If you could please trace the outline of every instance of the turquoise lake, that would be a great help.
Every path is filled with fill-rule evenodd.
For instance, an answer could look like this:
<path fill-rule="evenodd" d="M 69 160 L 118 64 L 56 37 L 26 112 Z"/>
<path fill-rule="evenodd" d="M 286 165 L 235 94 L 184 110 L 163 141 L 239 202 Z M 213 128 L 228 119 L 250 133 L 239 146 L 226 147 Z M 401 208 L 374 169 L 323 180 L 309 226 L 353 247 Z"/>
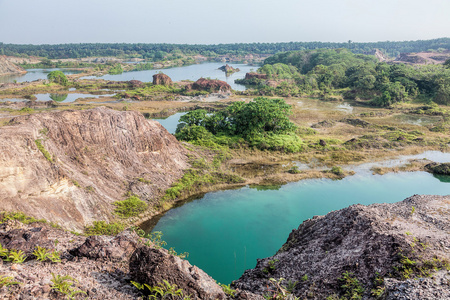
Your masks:
<path fill-rule="evenodd" d="M 427 194 L 446 195 L 450 194 L 450 178 L 446 176 L 436 177 L 426 172 L 392 173 L 384 175 L 373 175 L 363 170 L 341 180 L 319 179 L 301 181 L 287 184 L 272 190 L 268 189 L 246 187 L 234 190 L 228 190 L 209 193 L 200 198 L 186 203 L 169 211 L 161 217 L 153 229 L 150 224 L 143 224 L 144 230 L 162 231 L 164 240 L 178 252 L 189 252 L 188 261 L 201 268 L 219 282 L 227 284 L 241 276 L 244 270 L 255 267 L 257 258 L 263 258 L 274 255 L 286 240 L 291 230 L 296 229 L 304 220 L 355 204 L 390 203 L 400 201 L 415 194 Z M 443 159 L 449 161 L 449 153 L 444 153 Z"/>

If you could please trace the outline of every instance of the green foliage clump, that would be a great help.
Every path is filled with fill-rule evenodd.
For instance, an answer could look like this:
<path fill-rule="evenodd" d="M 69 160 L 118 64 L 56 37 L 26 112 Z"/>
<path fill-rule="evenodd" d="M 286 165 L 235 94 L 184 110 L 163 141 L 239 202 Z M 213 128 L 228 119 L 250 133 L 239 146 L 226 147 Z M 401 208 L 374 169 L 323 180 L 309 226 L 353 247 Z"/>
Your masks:
<path fill-rule="evenodd" d="M 75 299 L 76 295 L 82 293 L 82 294 L 86 294 L 86 292 L 79 289 L 73 286 L 79 281 L 68 275 L 64 276 L 58 275 L 53 274 L 55 273 L 51 273 L 52 277 L 51 281 L 52 283 L 51 288 L 56 291 L 64 295 L 69 299 Z"/>
<path fill-rule="evenodd" d="M 121 74 L 123 73 L 123 69 L 121 64 L 118 63 L 113 66 L 108 70 L 108 74 L 113 75 Z"/>
<path fill-rule="evenodd" d="M 16 220 L 24 224 L 28 224 L 36 222 L 43 223 L 47 223 L 47 221 L 43 219 L 38 219 L 28 216 L 21 212 L 2 212 L 1 215 L 0 219 L 2 223 L 7 221 L 10 220 Z"/>
<path fill-rule="evenodd" d="M 364 288 L 356 277 L 355 278 L 353 273 L 347 271 L 343 273 L 341 278 L 337 279 L 342 283 L 341 288 L 343 289 L 345 297 L 348 299 L 352 299 L 357 300 L 362 299 L 362 297 L 364 293 Z"/>
<path fill-rule="evenodd" d="M 51 72 L 47 75 L 47 79 L 51 82 L 53 82 L 62 85 L 67 85 L 68 83 L 68 79 L 64 73 L 61 71 L 57 70 Z"/>
<path fill-rule="evenodd" d="M 136 288 L 140 290 L 145 291 L 150 294 L 147 299 L 181 299 L 186 300 L 191 299 L 189 295 L 184 295 L 183 289 L 178 289 L 178 286 L 175 284 L 171 284 L 167 281 L 163 279 L 163 283 L 157 283 L 159 284 L 153 287 L 147 284 L 142 284 L 137 282 L 131 281 L 131 282 Z"/>
<path fill-rule="evenodd" d="M 34 109 L 29 107 L 24 107 L 22 108 L 18 111 L 26 113 L 30 113 L 34 112 Z"/>
<path fill-rule="evenodd" d="M 50 260 L 50 261 L 55 263 L 57 262 L 61 262 L 60 253 L 61 252 L 55 251 L 51 251 L 51 253 L 48 249 L 38 246 L 36 246 L 36 248 L 33 253 L 33 254 L 36 258 L 36 260 L 43 262 Z"/>
<path fill-rule="evenodd" d="M 339 176 L 343 175 L 344 173 L 343 169 L 339 166 L 333 166 L 331 169 L 331 173 L 332 173 Z"/>
<path fill-rule="evenodd" d="M 118 215 L 121 218 L 127 218 L 137 216 L 146 210 L 148 206 L 146 202 L 142 201 L 141 199 L 136 196 L 131 196 L 125 200 L 120 201 L 116 201 L 113 203 L 116 207 L 114 211 L 114 213 Z"/>
<path fill-rule="evenodd" d="M 19 285 L 20 283 L 16 281 L 14 281 L 14 277 L 9 277 L 2 275 L 0 275 L 0 288 L 12 286 L 10 285 Z"/>
<path fill-rule="evenodd" d="M 85 231 L 86 235 L 116 235 L 121 232 L 125 229 L 125 225 L 121 223 L 118 222 L 108 223 L 104 221 L 95 221 L 94 220 L 93 225 L 85 227 Z"/>
<path fill-rule="evenodd" d="M 53 163 L 53 160 L 50 154 L 45 148 L 42 143 L 40 139 L 35 140 L 35 142 L 38 149 L 41 151 L 44 156 L 49 162 Z"/>
<path fill-rule="evenodd" d="M 225 294 L 226 294 L 231 297 L 234 297 L 236 292 L 236 290 L 232 289 L 230 286 L 230 284 L 227 285 L 219 283 L 220 288 L 221 287 Z"/>
<path fill-rule="evenodd" d="M 175 135 L 179 140 L 183 140 L 209 147 L 215 144 L 227 146 L 233 148 L 246 143 L 249 147 L 255 147 L 262 150 L 267 150 L 289 152 L 299 152 L 304 148 L 304 144 L 295 133 L 297 127 L 287 118 L 291 113 L 291 106 L 285 103 L 283 99 L 271 99 L 259 97 L 248 103 L 243 102 L 235 102 L 224 110 L 209 114 L 204 110 L 197 110 L 189 112 L 181 117 Z"/>

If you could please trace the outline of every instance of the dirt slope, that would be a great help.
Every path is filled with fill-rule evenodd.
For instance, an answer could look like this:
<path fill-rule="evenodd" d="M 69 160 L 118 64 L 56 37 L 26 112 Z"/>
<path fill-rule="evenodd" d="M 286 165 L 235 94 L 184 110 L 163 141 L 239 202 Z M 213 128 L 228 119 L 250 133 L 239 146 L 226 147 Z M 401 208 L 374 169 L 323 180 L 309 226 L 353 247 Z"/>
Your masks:
<path fill-rule="evenodd" d="M 9 61 L 9 60 L 6 56 L 2 55 L 0 55 L 0 75 L 17 74 L 26 73 L 26 70 L 21 67 L 20 67 Z"/>
<path fill-rule="evenodd" d="M 92 110 L 45 113 L 14 118 L 7 126 L 0 127 L 0 207 L 5 210 L 18 210 L 34 217 L 56 222 L 68 228 L 81 228 L 94 220 L 109 220 L 114 207 L 111 202 L 124 199 L 127 192 L 135 193 L 143 200 L 152 202 L 174 182 L 182 176 L 182 171 L 188 167 L 187 158 L 187 150 L 157 122 L 146 120 L 139 112 L 121 112 L 103 108 L 97 108 Z M 45 149 L 38 150 L 39 142 Z"/>

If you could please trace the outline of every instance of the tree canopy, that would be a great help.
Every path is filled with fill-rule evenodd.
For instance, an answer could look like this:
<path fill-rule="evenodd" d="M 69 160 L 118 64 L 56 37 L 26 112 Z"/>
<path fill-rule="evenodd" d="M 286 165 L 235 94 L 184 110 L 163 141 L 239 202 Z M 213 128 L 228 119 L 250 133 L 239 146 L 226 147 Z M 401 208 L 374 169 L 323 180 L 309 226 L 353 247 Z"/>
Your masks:
<path fill-rule="evenodd" d="M 62 71 L 57 70 L 51 72 L 47 75 L 47 79 L 51 82 L 57 83 L 62 85 L 66 85 L 68 82 L 68 80 L 66 76 Z"/>

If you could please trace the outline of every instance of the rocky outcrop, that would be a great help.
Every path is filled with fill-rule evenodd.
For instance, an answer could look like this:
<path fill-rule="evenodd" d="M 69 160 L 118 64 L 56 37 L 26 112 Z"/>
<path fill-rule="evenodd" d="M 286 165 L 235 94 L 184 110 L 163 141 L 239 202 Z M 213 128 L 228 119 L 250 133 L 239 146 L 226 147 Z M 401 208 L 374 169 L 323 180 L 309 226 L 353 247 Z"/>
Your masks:
<path fill-rule="evenodd" d="M 23 74 L 27 72 L 26 70 L 21 67 L 14 64 L 15 63 L 10 62 L 6 56 L 2 55 L 0 55 L 0 77 L 1 75 L 16 74 Z"/>
<path fill-rule="evenodd" d="M 245 78 L 246 80 L 257 79 L 267 79 L 267 75 L 265 74 L 261 74 L 254 72 L 249 72 L 251 73 L 246 73 Z"/>
<path fill-rule="evenodd" d="M 172 82 L 171 78 L 167 75 L 162 73 L 158 73 L 158 74 L 153 75 L 153 84 L 156 85 L 171 85 L 172 83 Z"/>
<path fill-rule="evenodd" d="M 449 295 L 448 282 L 450 275 L 447 270 L 450 260 L 450 196 L 422 196 L 416 195 L 401 202 L 392 204 L 356 205 L 321 216 L 317 216 L 302 223 L 297 230 L 293 230 L 286 242 L 274 256 L 259 260 L 254 269 L 245 271 L 244 275 L 234 283 L 235 287 L 260 294 L 268 293 L 269 278 L 283 278 L 287 281 L 298 282 L 293 293 L 300 298 L 324 299 L 329 296 L 338 297 L 355 293 L 363 299 L 374 299 L 372 290 L 384 291 L 385 299 L 448 299 Z M 436 280 L 428 279 L 420 283 L 405 279 L 425 276 L 433 273 L 437 270 L 443 270 L 436 274 Z M 422 292 L 432 298 L 424 298 L 419 296 Z M 344 287 L 351 282 L 352 289 Z M 356 287 L 362 288 L 356 292 Z"/>
<path fill-rule="evenodd" d="M 233 67 L 228 65 L 228 64 L 225 65 L 220 67 L 219 69 L 223 71 L 228 74 L 240 71 L 239 68 L 233 68 Z"/>
<path fill-rule="evenodd" d="M 425 166 L 425 169 L 434 174 L 443 175 L 450 175 L 450 163 L 440 163 L 442 164 L 436 163 L 430 163 Z"/>
<path fill-rule="evenodd" d="M 231 91 L 231 86 L 225 82 L 220 80 L 216 80 L 210 79 L 200 78 L 195 82 L 186 86 L 185 89 L 188 90 L 202 90 L 212 92 L 227 92 Z"/>
<path fill-rule="evenodd" d="M 203 271 L 195 266 L 192 266 L 189 262 L 178 257 L 168 254 L 167 250 L 163 249 L 157 249 L 146 247 L 141 247 L 136 250 L 131 257 L 130 262 L 130 271 L 132 280 L 142 283 L 146 283 L 154 287 L 165 280 L 175 285 L 183 290 L 185 295 L 190 295 L 190 299 L 226 299 L 226 296 L 219 285 L 208 275 Z"/>
<path fill-rule="evenodd" d="M 137 195 L 143 200 L 151 204 L 155 202 L 170 185 L 181 177 L 184 169 L 188 167 L 186 149 L 156 121 L 146 120 L 140 112 L 126 111 L 121 112 L 104 108 L 97 108 L 89 110 L 46 113 L 17 117 L 0 130 L 0 208 L 9 211 L 21 211 L 36 218 L 42 218 L 72 229 L 79 229 L 95 220 L 110 220 L 114 207 L 112 202 L 125 199 L 125 194 L 129 192 Z"/>
<path fill-rule="evenodd" d="M 85 257 L 89 259 L 99 259 L 115 261 L 128 261 L 128 260 L 139 245 L 139 238 L 136 233 L 129 231 L 125 231 L 113 237 L 109 236 L 89 236 L 82 245 L 68 252 L 73 255 L 79 257 Z"/>

